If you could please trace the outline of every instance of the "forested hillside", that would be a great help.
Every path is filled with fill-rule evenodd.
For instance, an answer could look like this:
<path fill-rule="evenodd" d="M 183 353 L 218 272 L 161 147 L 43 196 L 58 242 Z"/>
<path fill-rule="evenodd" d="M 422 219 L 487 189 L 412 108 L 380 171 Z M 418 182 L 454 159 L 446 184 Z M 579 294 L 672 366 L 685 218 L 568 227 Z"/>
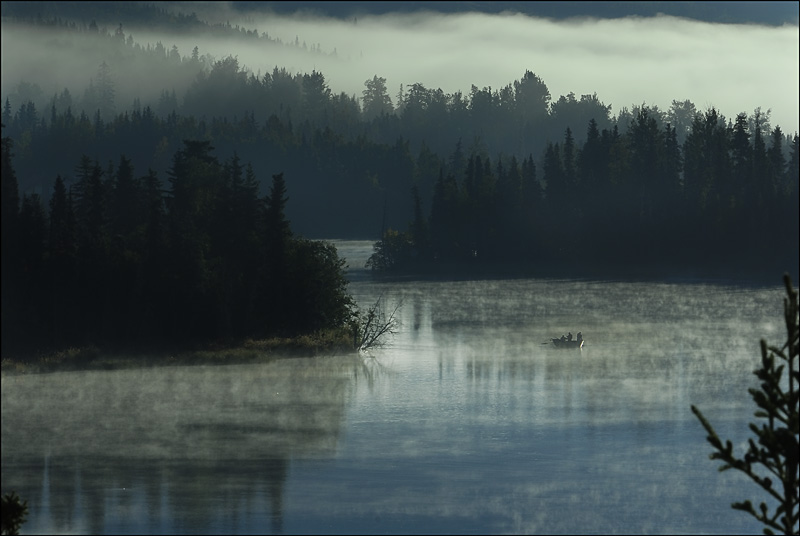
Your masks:
<path fill-rule="evenodd" d="M 52 51 L 78 51 L 96 70 L 79 95 L 65 87 L 47 96 L 40 87 L 21 79 L 3 98 L 3 296 L 25 306 L 18 328 L 50 322 L 54 341 L 68 333 L 88 340 L 100 333 L 126 338 L 136 334 L 242 336 L 249 321 L 277 332 L 310 329 L 341 321 L 340 302 L 325 310 L 297 305 L 328 300 L 322 290 L 308 298 L 305 279 L 292 283 L 275 275 L 283 272 L 342 290 L 341 268 L 334 253 L 306 238 L 383 238 L 371 265 L 380 271 L 497 263 L 521 263 L 527 266 L 567 266 L 586 275 L 632 265 L 660 273 L 702 273 L 705 266 L 734 277 L 798 270 L 798 136 L 772 124 L 768 106 L 727 117 L 718 109 L 699 109 L 689 100 L 674 100 L 667 111 L 645 103 L 613 114 L 596 94 L 552 96 L 545 81 L 530 69 L 500 88 L 474 86 L 450 93 L 416 83 L 392 92 L 381 72 L 364 81 L 360 96 L 333 92 L 323 72 L 300 73 L 278 66 L 266 73 L 253 73 L 233 55 L 215 59 L 196 46 L 190 51 L 140 44 L 125 27 L 19 14 L 3 17 L 4 32 L 43 32 Z M 149 6 L 125 16 L 225 35 L 232 43 L 256 39 L 266 47 L 289 47 L 307 54 L 325 54 L 320 47 L 303 42 L 283 43 L 265 34 Z M 133 74 L 143 66 L 152 74 L 147 93 Z M 292 240 L 278 245 L 284 222 L 291 222 Z M 277 318 L 294 318 L 282 327 Z M 10 257 L 20 261 L 5 270 Z"/>

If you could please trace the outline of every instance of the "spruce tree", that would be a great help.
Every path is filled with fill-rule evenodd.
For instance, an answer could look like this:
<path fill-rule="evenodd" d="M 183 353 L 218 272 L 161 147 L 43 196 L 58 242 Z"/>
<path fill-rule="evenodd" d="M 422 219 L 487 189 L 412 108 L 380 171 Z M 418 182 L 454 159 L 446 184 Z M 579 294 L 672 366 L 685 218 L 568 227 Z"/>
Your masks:
<path fill-rule="evenodd" d="M 784 277 L 787 296 L 784 300 L 784 317 L 787 333 L 787 341 L 780 347 L 768 345 L 765 340 L 761 340 L 761 367 L 754 371 L 760 382 L 760 387 L 747 390 L 758 408 L 754 414 L 757 418 L 766 420 L 749 426 L 755 437 L 748 440 L 748 448 L 743 457 L 735 456 L 732 441 L 722 442 L 713 427 L 696 406 L 692 405 L 691 409 L 708 433 L 707 440 L 714 448 L 709 459 L 723 461 L 720 471 L 735 469 L 745 474 L 778 504 L 771 512 L 766 502 L 760 502 L 757 511 L 750 499 L 731 504 L 733 509 L 745 511 L 764 524 L 764 533 L 798 534 L 798 455 L 800 451 L 798 443 L 798 408 L 800 375 L 798 367 L 800 325 L 798 321 L 798 291 L 793 288 L 790 277 L 787 273 Z"/>
<path fill-rule="evenodd" d="M 75 222 L 71 196 L 68 192 L 62 177 L 57 175 L 49 205 L 48 267 L 49 271 L 48 278 L 50 285 L 50 303 L 51 331 L 54 344 L 61 345 L 71 343 L 70 338 L 74 332 L 75 319 L 74 296 L 76 251 Z"/>

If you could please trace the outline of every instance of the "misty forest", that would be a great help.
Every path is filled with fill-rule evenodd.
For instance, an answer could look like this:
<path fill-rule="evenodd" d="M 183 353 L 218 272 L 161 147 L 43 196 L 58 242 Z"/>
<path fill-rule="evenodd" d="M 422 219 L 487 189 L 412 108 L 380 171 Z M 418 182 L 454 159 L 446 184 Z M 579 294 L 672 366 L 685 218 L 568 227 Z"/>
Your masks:
<path fill-rule="evenodd" d="M 798 534 L 798 296 L 800 227 L 798 111 L 798 2 L 73 2 L 1 2 L 0 190 L 3 534 L 620 534 Z"/>
<path fill-rule="evenodd" d="M 64 87 L 51 94 L 24 78 L 2 97 L 2 349 L 29 352 L 85 344 L 235 340 L 347 328 L 354 314 L 341 259 L 325 238 L 355 238 L 377 240 L 368 266 L 380 273 L 463 271 L 511 265 L 534 271 L 566 270 L 577 275 L 628 273 L 759 276 L 798 271 L 798 136 L 772 124 L 768 106 L 727 116 L 716 108 L 702 109 L 689 100 L 674 100 L 668 110 L 645 104 L 622 107 L 615 116 L 596 94 L 553 96 L 532 65 L 502 87 L 472 87 L 451 93 L 417 83 L 390 89 L 381 72 L 364 81 L 361 95 L 336 94 L 321 71 L 293 72 L 278 64 L 271 72 L 253 72 L 232 54 L 217 59 L 196 46 L 191 50 L 141 43 L 122 24 L 111 26 L 40 13 L 22 3 L 3 6 L 4 31 L 40 31 L 49 46 L 87 55 L 98 50 L 96 70 L 81 92 Z M 230 24 L 214 24 L 160 7 L 129 4 L 124 9 L 125 20 L 231 39 L 325 55 L 318 45 L 284 41 Z M 144 68 L 160 89 L 144 91 L 131 74 Z"/>

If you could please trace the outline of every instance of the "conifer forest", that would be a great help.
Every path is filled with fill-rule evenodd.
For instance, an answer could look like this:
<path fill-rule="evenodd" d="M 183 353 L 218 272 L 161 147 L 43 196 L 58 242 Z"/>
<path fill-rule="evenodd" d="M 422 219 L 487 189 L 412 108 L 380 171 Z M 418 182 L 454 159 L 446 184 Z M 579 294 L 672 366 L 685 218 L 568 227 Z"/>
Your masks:
<path fill-rule="evenodd" d="M 376 240 L 369 266 L 380 273 L 437 272 L 512 265 L 552 273 L 562 269 L 584 276 L 640 273 L 660 276 L 706 274 L 750 278 L 798 272 L 798 178 L 798 134 L 773 123 L 767 102 L 755 110 L 720 110 L 677 98 L 665 109 L 643 103 L 613 110 L 596 94 L 554 96 L 533 66 L 520 68 L 519 77 L 498 88 L 472 86 L 453 93 L 415 83 L 390 89 L 382 72 L 364 81 L 361 94 L 336 93 L 323 71 L 297 72 L 279 65 L 269 72 L 254 72 L 234 54 L 214 58 L 199 45 L 190 50 L 141 42 L 123 26 L 106 25 L 3 2 L 3 30 L 52 33 L 51 47 L 103 50 L 82 93 L 64 87 L 51 94 L 23 79 L 2 95 L 2 325 L 4 350 L 38 350 L 97 342 L 223 340 L 302 333 L 347 327 L 355 311 L 347 290 L 344 262 L 327 239 L 347 238 Z M 162 7 L 130 4 L 125 19 L 244 42 L 325 55 L 319 46 L 288 42 L 230 24 L 215 24 Z M 162 87 L 145 95 L 130 74 L 133 65 L 144 67 Z"/>

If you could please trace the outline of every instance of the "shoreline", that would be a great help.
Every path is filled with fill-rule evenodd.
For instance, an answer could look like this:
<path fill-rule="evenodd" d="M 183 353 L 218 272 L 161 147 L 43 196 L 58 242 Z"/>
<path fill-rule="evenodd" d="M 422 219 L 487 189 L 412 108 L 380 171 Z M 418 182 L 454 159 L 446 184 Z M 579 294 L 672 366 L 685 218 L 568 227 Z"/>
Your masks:
<path fill-rule="evenodd" d="M 352 347 L 352 342 L 341 334 L 325 333 L 290 338 L 248 339 L 237 344 L 210 344 L 200 347 L 158 346 L 154 345 L 137 347 L 87 345 L 31 354 L 18 354 L 13 357 L 3 358 L 0 364 L 0 375 L 6 376 L 74 371 L 101 370 L 116 370 L 173 366 L 212 366 L 255 363 L 266 363 L 281 359 L 308 357 L 333 357 L 358 353 Z"/>
<path fill-rule="evenodd" d="M 697 268 L 680 265 L 649 264 L 645 265 L 611 264 L 589 267 L 570 262 L 528 263 L 522 262 L 451 262 L 411 263 L 391 270 L 367 272 L 367 277 L 376 281 L 402 281 L 492 279 L 516 279 L 520 278 L 592 280 L 599 281 L 633 281 L 660 283 L 709 283 L 738 286 L 781 286 L 783 273 L 789 273 L 794 281 L 798 278 L 796 267 L 792 266 L 782 270 L 738 268 L 730 265 L 708 266 Z"/>

